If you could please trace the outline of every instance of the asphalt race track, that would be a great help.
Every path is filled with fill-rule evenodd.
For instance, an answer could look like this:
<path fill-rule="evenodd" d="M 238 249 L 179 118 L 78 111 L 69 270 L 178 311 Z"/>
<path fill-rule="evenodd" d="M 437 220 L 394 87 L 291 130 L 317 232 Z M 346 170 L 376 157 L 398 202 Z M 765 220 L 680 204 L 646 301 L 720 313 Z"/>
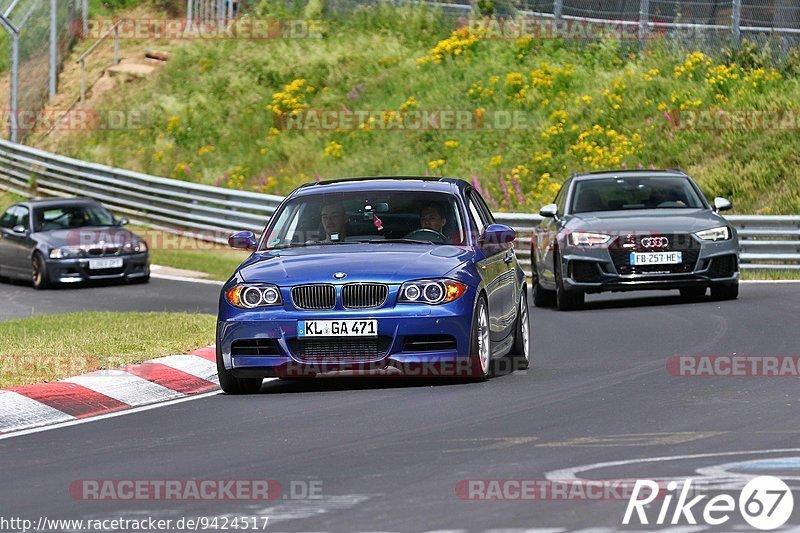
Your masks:
<path fill-rule="evenodd" d="M 6 280 L 0 281 L 0 321 L 28 317 L 34 314 L 48 314 L 81 311 L 110 311 L 195 312 L 216 314 L 220 287 L 213 284 L 197 283 L 152 278 L 148 284 L 107 284 L 103 286 L 77 286 L 45 291 L 37 291 L 29 284 L 11 283 Z"/>
<path fill-rule="evenodd" d="M 587 310 L 570 313 L 532 309 L 534 365 L 528 372 L 503 375 L 484 383 L 437 384 L 407 379 L 388 381 L 321 380 L 308 383 L 267 381 L 258 395 L 242 397 L 216 395 L 118 417 L 0 440 L 0 515 L 30 518 L 153 518 L 269 516 L 269 531 L 324 531 L 539 530 L 619 530 L 627 500 L 512 501 L 464 501 L 455 491 L 461 480 L 564 479 L 570 476 L 598 480 L 700 476 L 712 477 L 729 472 L 767 472 L 788 481 L 800 479 L 800 388 L 795 377 L 733 378 L 671 377 L 665 367 L 669 355 L 797 355 L 800 284 L 743 284 L 739 301 L 683 303 L 675 293 L 591 297 Z M 286 498 L 272 501 L 87 501 L 70 497 L 70 483 L 83 480 L 278 480 Z M 213 300 L 203 304 L 206 286 L 189 291 L 179 284 L 180 305 L 168 291 L 171 283 L 156 280 L 149 287 L 121 287 L 114 295 L 77 291 L 114 307 L 143 308 L 137 290 L 156 296 L 155 308 L 212 310 Z M 19 291 L 12 305 L 55 308 L 64 291 L 40 296 L 27 288 L 1 285 L 0 297 Z M 319 498 L 291 498 L 289 487 L 303 487 L 304 482 L 322 488 Z M 745 523 L 737 515 L 723 530 L 739 530 Z M 800 527 L 797 496 L 790 525 Z M 635 461 L 663 457 L 667 460 Z"/>

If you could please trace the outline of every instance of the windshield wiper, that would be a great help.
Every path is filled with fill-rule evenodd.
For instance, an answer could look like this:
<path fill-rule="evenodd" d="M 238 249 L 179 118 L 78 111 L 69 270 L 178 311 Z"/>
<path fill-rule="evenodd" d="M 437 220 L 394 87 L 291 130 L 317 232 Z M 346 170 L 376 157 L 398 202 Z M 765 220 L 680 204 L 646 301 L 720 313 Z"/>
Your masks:
<path fill-rule="evenodd" d="M 360 240 L 356 242 L 363 243 L 397 243 L 420 244 L 435 244 L 431 241 L 407 239 L 400 238 L 396 239 L 380 239 Z"/>

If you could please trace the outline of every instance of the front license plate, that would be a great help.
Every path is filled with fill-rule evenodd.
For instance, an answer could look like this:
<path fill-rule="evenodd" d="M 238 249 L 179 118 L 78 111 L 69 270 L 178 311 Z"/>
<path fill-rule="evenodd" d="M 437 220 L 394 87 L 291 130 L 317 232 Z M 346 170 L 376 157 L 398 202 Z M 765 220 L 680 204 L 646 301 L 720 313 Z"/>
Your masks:
<path fill-rule="evenodd" d="M 298 321 L 298 337 L 302 338 L 313 337 L 377 337 L 377 320 L 372 319 L 368 320 L 312 320 Z"/>
<path fill-rule="evenodd" d="M 640 253 L 634 252 L 630 254 L 630 265 L 634 266 L 649 265 L 674 264 L 682 264 L 682 252 L 648 252 Z"/>
<path fill-rule="evenodd" d="M 123 258 L 110 258 L 108 259 L 91 259 L 89 262 L 89 270 L 95 270 L 108 269 L 121 268 L 123 265 Z"/>

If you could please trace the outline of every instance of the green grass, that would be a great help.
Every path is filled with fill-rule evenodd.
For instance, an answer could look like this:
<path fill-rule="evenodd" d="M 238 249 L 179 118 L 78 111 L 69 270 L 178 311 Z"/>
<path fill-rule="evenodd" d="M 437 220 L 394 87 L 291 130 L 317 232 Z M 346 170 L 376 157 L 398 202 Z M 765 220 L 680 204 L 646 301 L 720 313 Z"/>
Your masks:
<path fill-rule="evenodd" d="M 185 237 L 180 237 L 166 232 L 140 227 L 129 227 L 129 229 L 143 237 L 149 244 L 152 264 L 207 273 L 207 279 L 226 281 L 237 267 L 249 256 L 248 252 L 239 251 L 220 244 L 214 244 Z"/>
<path fill-rule="evenodd" d="M 785 270 L 748 270 L 741 270 L 741 279 L 746 280 L 796 280 L 800 279 L 800 270 L 787 269 Z"/>
<path fill-rule="evenodd" d="M 800 55 L 794 53 L 770 72 L 769 47 L 744 46 L 741 50 L 693 60 L 689 52 L 655 40 L 641 56 L 631 50 L 631 43 L 603 42 L 583 46 L 559 41 L 479 39 L 456 55 L 444 55 L 441 62 L 418 63 L 440 40 L 450 44 L 452 25 L 426 7 L 361 7 L 350 15 L 328 16 L 321 39 L 224 40 L 189 42 L 179 47 L 156 79 L 128 84 L 109 94 L 103 107 L 143 110 L 151 119 L 138 130 L 110 130 L 60 135 L 57 150 L 73 156 L 155 174 L 220 186 L 285 194 L 302 182 L 331 177 L 373 174 L 436 174 L 478 179 L 496 210 L 532 212 L 551 200 L 559 184 L 572 172 L 613 167 L 682 167 L 699 181 L 707 196 L 729 196 L 738 213 L 780 214 L 800 212 L 800 185 L 795 175 L 800 161 L 800 136 L 794 131 L 709 131 L 672 127 L 677 109 L 713 112 L 737 110 L 793 110 L 800 99 Z M 267 108 L 284 96 L 298 98 L 299 105 L 321 110 L 399 110 L 412 96 L 419 110 L 453 109 L 520 112 L 527 119 L 523 128 L 494 131 L 274 131 L 275 113 Z M 261 1 L 254 16 L 296 18 L 307 14 L 276 10 L 282 3 Z"/>
<path fill-rule="evenodd" d="M 183 353 L 213 343 L 215 317 L 210 315 L 176 313 L 80 312 L 56 315 L 40 316 L 0 323 L 0 387 L 49 381 L 100 369 L 118 367 L 165 355 Z"/>

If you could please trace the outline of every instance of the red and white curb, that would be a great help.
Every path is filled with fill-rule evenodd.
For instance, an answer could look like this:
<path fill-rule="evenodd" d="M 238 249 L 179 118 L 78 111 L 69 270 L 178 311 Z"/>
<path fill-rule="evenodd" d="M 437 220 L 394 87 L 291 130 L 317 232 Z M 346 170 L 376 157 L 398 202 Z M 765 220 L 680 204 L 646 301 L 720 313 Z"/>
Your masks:
<path fill-rule="evenodd" d="M 0 435 L 48 425 L 63 423 L 187 397 L 216 390 L 219 386 L 215 358 L 215 348 L 210 346 L 185 354 L 162 357 L 118 369 L 103 370 L 48 383 L 18 386 L 0 390 Z"/>

